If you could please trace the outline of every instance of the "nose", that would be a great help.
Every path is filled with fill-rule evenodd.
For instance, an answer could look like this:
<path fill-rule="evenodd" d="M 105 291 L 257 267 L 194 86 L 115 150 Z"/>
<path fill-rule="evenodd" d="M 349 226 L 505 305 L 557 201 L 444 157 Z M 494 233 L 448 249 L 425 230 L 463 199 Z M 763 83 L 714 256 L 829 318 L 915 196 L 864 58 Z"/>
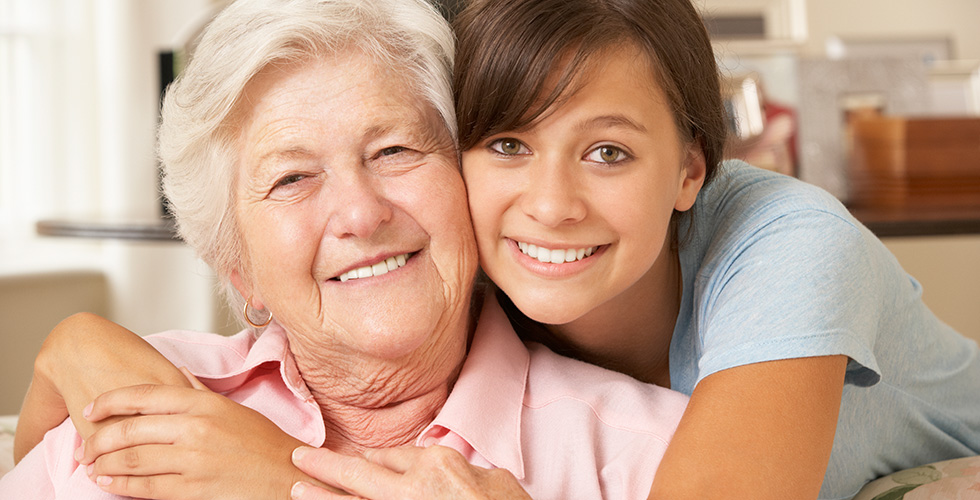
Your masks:
<path fill-rule="evenodd" d="M 535 163 L 529 171 L 526 187 L 521 199 L 521 207 L 525 214 L 545 226 L 552 227 L 579 222 L 585 218 L 587 211 L 587 206 L 580 192 L 580 184 L 573 166 L 557 161 Z"/>
<path fill-rule="evenodd" d="M 362 169 L 356 171 L 343 173 L 330 180 L 333 187 L 329 192 L 331 211 L 327 226 L 328 232 L 338 238 L 352 237 L 367 238 L 373 235 L 381 225 L 390 220 L 392 215 L 392 207 L 378 184 L 378 179 Z"/>

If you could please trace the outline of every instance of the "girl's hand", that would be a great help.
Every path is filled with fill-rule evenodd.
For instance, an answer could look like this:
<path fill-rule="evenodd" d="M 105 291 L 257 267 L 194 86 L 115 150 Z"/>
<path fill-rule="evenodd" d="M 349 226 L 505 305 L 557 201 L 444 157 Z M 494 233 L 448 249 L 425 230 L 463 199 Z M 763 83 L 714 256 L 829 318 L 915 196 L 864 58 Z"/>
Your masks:
<path fill-rule="evenodd" d="M 103 490 L 118 495 L 155 499 L 288 499 L 292 483 L 301 480 L 311 481 L 290 463 L 291 450 L 303 443 L 286 434 L 261 414 L 210 391 L 187 373 L 194 388 L 152 385 L 134 386 L 115 390 L 98 397 L 86 411 L 88 420 L 97 421 L 110 416 L 136 415 L 100 429 L 76 452 L 77 461 L 88 466 L 88 474 Z"/>
<path fill-rule="evenodd" d="M 139 336 L 112 322 L 92 314 L 80 313 L 72 316 L 58 324 L 47 337 L 34 365 L 33 378 L 20 413 L 21 417 L 15 437 L 15 460 L 18 461 L 43 439 L 45 433 L 58 425 L 70 415 L 77 430 L 84 440 L 98 428 L 113 421 L 108 419 L 96 424 L 82 418 L 82 409 L 98 395 L 113 389 L 139 384 L 159 384 L 189 387 L 187 380 L 169 361 Z"/>
<path fill-rule="evenodd" d="M 531 499 L 512 474 L 504 469 L 487 469 L 470 465 L 461 454 L 449 447 L 433 446 L 428 448 L 404 447 L 368 450 L 363 457 L 346 456 L 325 449 L 297 448 L 293 454 L 293 463 L 303 471 L 323 482 L 367 499 L 403 498 L 408 499 Z M 292 500 L 319 500 L 343 498 L 338 495 L 304 482 L 299 482 L 293 487 Z"/>

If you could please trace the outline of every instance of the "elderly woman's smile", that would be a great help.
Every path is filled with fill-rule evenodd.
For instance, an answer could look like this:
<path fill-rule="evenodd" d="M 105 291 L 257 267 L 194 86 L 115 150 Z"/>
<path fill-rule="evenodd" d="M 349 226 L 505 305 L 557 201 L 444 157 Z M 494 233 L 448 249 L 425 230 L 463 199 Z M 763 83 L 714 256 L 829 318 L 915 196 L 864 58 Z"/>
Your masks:
<path fill-rule="evenodd" d="M 288 333 L 295 354 L 306 381 L 338 368 L 338 352 L 348 356 L 359 365 L 342 369 L 377 373 L 378 366 L 366 367 L 365 358 L 388 364 L 423 357 L 437 358 L 435 382 L 459 366 L 465 350 L 468 309 L 477 256 L 452 137 L 437 113 L 413 92 L 401 77 L 355 49 L 342 55 L 268 67 L 247 86 L 239 113 L 241 130 L 236 212 L 243 243 L 243 261 L 234 277 L 243 296 L 253 296 L 252 305 L 267 308 Z M 330 356 L 332 367 L 318 366 L 317 361 Z M 414 387 L 408 393 L 428 391 L 433 387 Z"/>
<path fill-rule="evenodd" d="M 403 267 L 407 264 L 407 260 L 415 254 L 404 253 L 381 260 L 373 264 L 360 267 L 344 273 L 332 279 L 344 282 L 352 279 L 356 279 L 380 276 Z"/>

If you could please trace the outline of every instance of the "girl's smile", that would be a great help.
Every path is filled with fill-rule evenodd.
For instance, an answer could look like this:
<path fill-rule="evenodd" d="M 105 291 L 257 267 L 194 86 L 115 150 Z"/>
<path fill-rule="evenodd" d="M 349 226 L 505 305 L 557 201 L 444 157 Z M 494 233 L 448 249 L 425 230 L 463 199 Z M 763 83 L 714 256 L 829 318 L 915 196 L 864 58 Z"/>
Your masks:
<path fill-rule="evenodd" d="M 579 272 L 582 272 L 597 261 L 599 254 L 607 249 L 609 245 L 597 245 L 584 247 L 552 248 L 523 241 L 512 240 L 508 242 L 512 250 L 520 253 L 513 258 L 530 272 L 545 278 L 551 277 L 558 278 L 567 277 Z"/>

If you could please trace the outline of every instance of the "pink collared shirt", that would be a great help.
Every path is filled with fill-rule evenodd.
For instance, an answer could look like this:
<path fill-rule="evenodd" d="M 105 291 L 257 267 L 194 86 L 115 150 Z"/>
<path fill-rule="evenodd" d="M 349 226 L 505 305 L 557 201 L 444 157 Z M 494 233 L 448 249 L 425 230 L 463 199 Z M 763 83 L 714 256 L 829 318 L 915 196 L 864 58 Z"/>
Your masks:
<path fill-rule="evenodd" d="M 458 450 L 474 465 L 509 469 L 534 499 L 646 499 L 659 462 L 687 404 L 686 395 L 636 381 L 630 377 L 557 355 L 537 344 L 525 346 L 517 337 L 492 295 L 485 305 L 469 353 L 451 395 L 434 421 L 415 439 L 418 446 L 444 445 Z M 267 416 L 286 432 L 314 447 L 323 444 L 325 432 L 319 409 L 298 373 L 283 331 L 273 325 L 257 339 L 246 331 L 230 337 L 175 330 L 150 336 L 146 339 L 178 366 L 185 366 L 211 388 Z M 0 480 L 0 499 L 110 499 L 119 497 L 105 493 L 92 482 L 72 456 L 81 441 L 68 420 L 45 436 L 44 441 L 27 455 L 17 467 Z"/>

